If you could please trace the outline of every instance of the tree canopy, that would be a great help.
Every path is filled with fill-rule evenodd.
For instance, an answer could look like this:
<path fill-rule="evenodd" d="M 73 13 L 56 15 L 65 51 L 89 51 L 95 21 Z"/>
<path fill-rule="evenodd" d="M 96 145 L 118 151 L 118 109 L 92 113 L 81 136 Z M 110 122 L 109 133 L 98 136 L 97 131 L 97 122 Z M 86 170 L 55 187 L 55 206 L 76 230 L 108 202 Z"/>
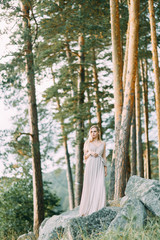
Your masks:
<path fill-rule="evenodd" d="M 27 210 L 32 204 L 32 181 L 28 174 L 32 174 L 38 177 L 33 168 L 35 156 L 34 152 L 39 148 L 39 173 L 59 168 L 66 169 L 69 197 L 69 206 L 74 207 L 74 191 L 80 198 L 83 181 L 83 143 L 87 139 L 90 126 L 97 123 L 100 128 L 102 138 L 107 144 L 107 153 L 109 173 L 116 181 L 112 188 L 112 195 L 108 194 L 108 198 L 113 197 L 114 188 L 119 187 L 122 195 L 129 176 L 134 173 L 143 177 L 159 179 L 160 163 L 158 142 L 160 138 L 158 130 L 160 108 L 156 105 L 160 83 L 155 71 L 159 71 L 159 63 L 154 60 L 155 53 L 160 46 L 159 16 L 160 12 L 160 1 L 140 1 L 136 0 L 139 5 L 139 10 L 133 7 L 134 1 L 119 0 L 113 1 L 99 0 L 61 0 L 57 1 L 43 0 L 34 1 L 28 0 L 23 0 L 19 2 L 2 0 L 0 4 L 1 8 L 0 17 L 5 26 L 0 31 L 1 36 L 8 34 L 9 42 L 6 46 L 6 51 L 0 59 L 0 98 L 9 110 L 13 111 L 11 127 L 2 133 L 0 138 L 1 142 L 0 155 L 4 163 L 6 173 L 12 174 L 16 179 L 14 184 L 7 184 L 2 192 L 0 198 L 5 200 L 1 207 L 4 215 L 6 207 L 10 212 L 5 217 L 3 228 L 5 230 L 7 220 L 11 223 L 23 206 L 25 212 L 21 215 L 22 219 L 18 216 L 17 225 L 11 226 L 13 233 L 18 229 L 19 233 L 27 231 L 31 228 L 33 222 L 31 209 Z M 47 199 L 54 200 L 44 207 L 51 214 L 51 204 L 56 205 L 59 201 L 57 197 L 48 195 Z M 14 211 L 10 210 L 11 203 L 9 199 L 16 201 L 17 197 L 21 201 Z M 133 30 L 136 24 L 132 22 L 135 12 L 139 20 L 139 26 Z M 136 46 L 134 54 L 129 46 L 133 46 L 133 35 L 137 37 L 135 41 Z M 80 187 L 74 187 L 74 181 L 80 181 Z M 155 25 L 153 26 L 151 19 L 155 14 Z M 148 10 L 149 3 L 153 3 L 153 9 Z M 18 226 L 19 222 L 26 220 L 26 224 Z M 37 135 L 39 142 L 33 138 Z M 35 101 L 31 98 L 35 93 Z M 31 193 L 27 196 L 27 188 Z M 115 2 L 117 8 L 112 8 Z M 143 167 L 141 174 L 139 166 Z M 37 112 L 37 119 L 33 117 Z M 23 198 L 19 196 L 23 191 Z M 24 10 L 27 5 L 26 15 Z M 28 178 L 30 183 L 26 184 Z M 43 185 L 38 187 L 43 189 Z M 155 31 L 153 34 L 152 27 Z"/>

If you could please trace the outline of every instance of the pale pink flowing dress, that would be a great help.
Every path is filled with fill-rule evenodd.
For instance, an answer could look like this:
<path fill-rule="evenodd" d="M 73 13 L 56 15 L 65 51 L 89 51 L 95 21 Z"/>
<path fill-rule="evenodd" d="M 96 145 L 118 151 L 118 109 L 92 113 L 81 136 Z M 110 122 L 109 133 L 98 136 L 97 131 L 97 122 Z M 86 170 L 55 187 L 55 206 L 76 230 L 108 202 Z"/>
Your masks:
<path fill-rule="evenodd" d="M 104 165 L 106 165 L 102 156 L 104 151 L 105 143 L 103 142 L 97 146 L 92 142 L 91 141 L 88 145 L 88 150 L 96 152 L 98 154 L 98 158 L 90 155 L 88 159 L 87 160 L 84 173 L 84 179 L 82 195 L 80 204 L 79 215 L 82 216 L 86 216 L 92 214 L 92 213 L 97 211 L 106 206 L 106 193 L 105 180 L 105 176 Z"/>

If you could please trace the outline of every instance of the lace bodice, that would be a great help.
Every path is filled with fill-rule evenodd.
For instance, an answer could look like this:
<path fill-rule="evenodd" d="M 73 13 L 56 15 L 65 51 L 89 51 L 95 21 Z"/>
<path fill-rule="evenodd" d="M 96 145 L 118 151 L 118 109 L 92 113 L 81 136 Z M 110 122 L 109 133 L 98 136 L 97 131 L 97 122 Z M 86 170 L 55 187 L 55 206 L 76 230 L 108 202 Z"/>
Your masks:
<path fill-rule="evenodd" d="M 104 151 L 104 146 L 105 146 L 104 142 L 102 142 L 98 145 L 96 145 L 92 142 L 89 143 L 89 148 L 90 150 L 95 152 L 100 156 L 102 156 Z"/>

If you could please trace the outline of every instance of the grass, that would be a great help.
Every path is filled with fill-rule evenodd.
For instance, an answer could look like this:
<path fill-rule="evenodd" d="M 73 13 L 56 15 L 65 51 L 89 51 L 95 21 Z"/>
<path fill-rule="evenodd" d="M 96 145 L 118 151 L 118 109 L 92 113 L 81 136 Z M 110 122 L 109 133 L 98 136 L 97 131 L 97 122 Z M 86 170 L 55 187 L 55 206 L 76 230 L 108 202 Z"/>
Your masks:
<path fill-rule="evenodd" d="M 145 227 L 143 228 L 145 229 L 133 229 L 132 227 L 128 225 L 124 231 L 115 230 L 108 233 L 103 233 L 105 232 L 99 233 L 99 235 L 97 237 L 93 236 L 85 238 L 82 237 L 83 240 L 159 240 L 160 238 L 160 218 L 159 218 L 153 217 L 155 218 L 149 218 Z"/>

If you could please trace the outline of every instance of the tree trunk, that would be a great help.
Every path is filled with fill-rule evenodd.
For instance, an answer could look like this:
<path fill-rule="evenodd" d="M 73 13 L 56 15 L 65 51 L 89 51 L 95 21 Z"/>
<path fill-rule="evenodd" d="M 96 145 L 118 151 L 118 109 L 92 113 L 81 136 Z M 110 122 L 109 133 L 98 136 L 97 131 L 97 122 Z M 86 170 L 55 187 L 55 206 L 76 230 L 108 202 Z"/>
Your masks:
<path fill-rule="evenodd" d="M 87 99 L 88 105 L 89 105 L 87 109 L 88 111 L 87 110 L 88 114 L 88 125 L 91 126 L 91 121 L 92 117 L 91 112 L 91 108 L 92 104 L 91 103 L 90 88 L 89 81 L 90 83 L 89 76 L 87 68 L 85 72 L 86 73 L 85 80 L 86 78 L 87 85 L 86 89 Z"/>
<path fill-rule="evenodd" d="M 155 77 L 155 84 L 156 102 L 156 109 L 157 117 L 158 135 L 158 150 L 159 168 L 159 180 L 160 178 L 160 79 L 158 58 L 157 43 L 156 29 L 155 18 L 153 3 L 153 0 L 148 0 L 149 9 L 150 19 L 151 37 L 152 47 L 152 51 L 153 65 Z"/>
<path fill-rule="evenodd" d="M 99 89 L 98 85 L 99 83 L 97 71 L 96 60 L 95 50 L 93 47 L 93 66 L 92 64 L 93 74 L 94 84 L 95 92 L 96 108 L 97 120 L 98 126 L 100 130 L 100 134 L 102 139 L 102 133 L 103 135 L 102 128 L 102 124 L 101 109 L 99 98 L 99 93 L 98 95 Z"/>
<path fill-rule="evenodd" d="M 66 43 L 65 44 L 66 54 L 69 66 L 69 71 L 71 80 L 72 92 L 72 96 L 74 97 L 76 96 L 76 92 L 77 88 L 75 83 L 76 81 L 74 79 L 72 64 L 72 55 L 71 50 L 69 44 L 68 38 L 66 36 L 65 39 Z"/>
<path fill-rule="evenodd" d="M 64 121 L 63 117 L 61 117 L 60 121 L 61 127 L 62 136 L 63 140 L 63 144 L 65 153 L 65 159 L 67 168 L 66 173 L 68 187 L 69 203 L 69 209 L 71 210 L 73 209 L 75 205 L 74 200 L 74 192 L 73 183 L 72 172 L 70 162 L 70 156 L 68 150 L 67 135 L 65 133 Z M 57 108 L 59 112 L 61 115 L 62 116 L 61 109 L 62 109 L 58 95 L 56 97 Z M 54 74 L 52 68 L 51 69 L 53 79 L 53 83 L 55 86 L 55 79 Z"/>
<path fill-rule="evenodd" d="M 130 136 L 131 142 L 131 165 L 130 163 L 131 167 L 131 176 L 136 175 L 136 129 L 135 114 L 135 104 L 134 104 L 132 117 L 131 128 L 131 138 Z"/>
<path fill-rule="evenodd" d="M 114 98 L 115 102 L 114 106 L 115 110 L 115 148 L 118 143 L 121 118 L 123 100 L 123 96 L 122 77 L 122 63 L 123 65 L 122 58 L 122 48 L 120 36 L 120 28 L 119 15 L 119 11 L 118 0 L 110 0 L 110 9 L 111 25 L 112 45 L 113 50 L 112 53 L 113 68 L 114 88 Z M 114 148 L 112 159 L 111 172 L 110 176 L 109 193 L 108 197 L 109 199 L 113 199 L 114 194 L 115 180 L 115 163 L 116 153 Z"/>
<path fill-rule="evenodd" d="M 149 141 L 148 124 L 148 94 L 147 77 L 147 69 L 145 75 L 144 69 L 143 62 L 141 58 L 140 63 L 141 75 L 142 83 L 142 87 L 143 105 L 144 119 L 144 123 L 145 141 L 145 147 L 143 157 L 144 155 L 144 177 L 148 179 L 152 178 L 151 177 L 150 164 L 150 156 Z"/>
<path fill-rule="evenodd" d="M 130 26 L 129 37 L 128 63 L 125 90 L 123 107 L 121 125 L 119 137 L 119 143 L 116 150 L 117 154 L 116 173 L 115 197 L 116 199 L 124 196 L 124 192 L 126 185 L 126 168 L 128 155 L 129 143 L 130 130 L 132 113 L 134 103 L 135 81 L 135 76 L 137 67 L 138 47 L 138 40 L 139 18 L 139 0 L 131 0 L 130 2 L 129 13 L 129 22 Z"/>
<path fill-rule="evenodd" d="M 128 21 L 127 33 L 126 36 L 126 47 L 124 60 L 123 69 L 123 78 L 122 76 L 123 82 L 123 89 L 125 89 L 126 79 L 127 74 L 128 60 L 128 52 L 129 48 L 128 50 L 129 46 L 129 34 L 130 26 Z"/>
<path fill-rule="evenodd" d="M 109 200 L 113 200 L 114 199 L 115 187 L 115 148 L 112 153 L 112 158 L 111 167 L 110 178 L 109 183 L 108 198 Z"/>
<path fill-rule="evenodd" d="M 75 207 L 74 196 L 73 180 L 72 176 L 72 172 L 70 164 L 70 156 L 68 151 L 67 136 L 64 135 L 64 126 L 65 125 L 61 124 L 61 129 L 63 133 L 63 144 L 65 152 L 65 159 L 67 167 L 67 171 L 66 172 L 68 187 L 69 201 L 69 209 L 71 210 Z"/>
<path fill-rule="evenodd" d="M 82 34 L 79 34 L 79 40 L 78 38 L 79 48 L 79 69 L 78 88 L 77 86 L 78 92 L 78 97 L 77 110 L 78 108 L 77 117 L 76 137 L 76 166 L 75 185 L 75 206 L 77 207 L 80 203 L 81 196 L 83 183 L 83 155 L 84 135 L 84 129 L 83 114 L 84 108 L 83 110 L 84 98 L 84 85 L 85 79 L 84 60 L 84 38 Z"/>
<path fill-rule="evenodd" d="M 137 70 L 136 78 L 135 89 L 135 100 L 136 116 L 136 134 L 137 150 L 137 175 L 141 177 L 145 176 L 144 175 L 143 158 L 142 152 L 142 147 L 141 130 L 141 120 L 140 103 L 140 87 L 139 83 L 138 68 Z"/>
<path fill-rule="evenodd" d="M 26 63 L 27 85 L 28 94 L 29 108 L 30 128 L 31 138 L 31 145 L 32 157 L 33 179 L 33 184 L 34 216 L 34 232 L 36 236 L 38 236 L 39 228 L 40 225 L 44 218 L 44 213 L 43 194 L 43 190 L 42 175 L 41 170 L 40 147 L 39 139 L 38 124 L 37 109 L 36 100 L 35 87 L 34 66 L 32 48 L 31 32 L 30 25 L 30 18 L 29 13 L 31 9 L 31 7 L 29 1 L 21 1 L 21 8 L 23 15 L 24 40 L 25 46 L 25 57 Z"/>
<path fill-rule="evenodd" d="M 131 174 L 131 168 L 129 155 L 128 155 L 126 167 L 126 185 L 128 181 Z"/>

